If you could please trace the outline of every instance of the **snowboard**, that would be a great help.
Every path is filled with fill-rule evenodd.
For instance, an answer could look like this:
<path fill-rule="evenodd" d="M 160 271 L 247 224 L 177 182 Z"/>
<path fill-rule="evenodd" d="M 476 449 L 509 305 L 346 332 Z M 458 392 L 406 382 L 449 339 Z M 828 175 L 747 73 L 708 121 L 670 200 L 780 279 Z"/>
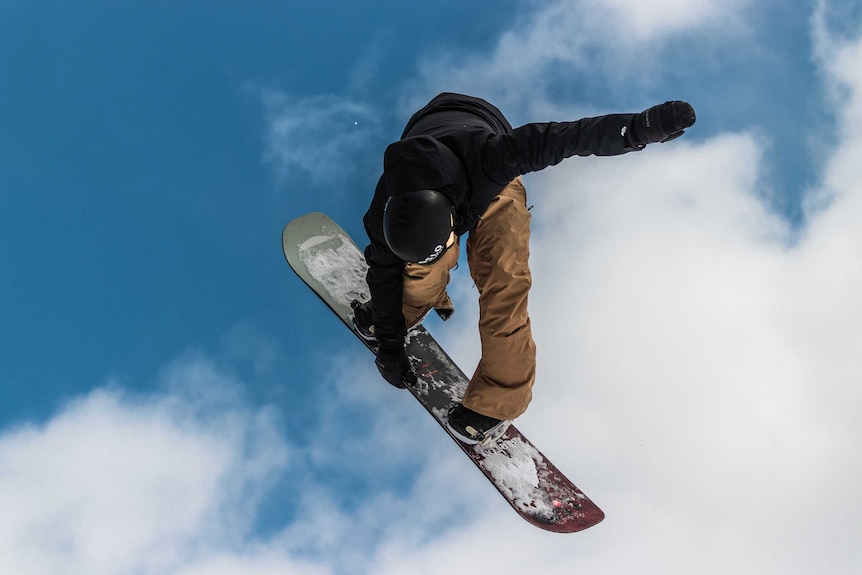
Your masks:
<path fill-rule="evenodd" d="M 469 379 L 440 346 L 425 327 L 419 325 L 407 334 L 407 351 L 418 377 L 417 385 L 406 387 L 494 486 L 514 510 L 529 523 L 544 530 L 561 533 L 577 532 L 597 524 L 604 518 L 604 513 L 565 476 L 513 425 L 497 440 L 487 445 L 468 445 L 453 437 L 445 427 L 448 409 L 462 398 Z M 370 297 L 365 278 L 367 267 L 362 252 L 342 228 L 323 213 L 309 213 L 292 221 L 285 226 L 282 236 L 283 251 L 288 263 L 297 274 L 371 351 L 375 351 L 355 330 L 352 320 L 351 300 L 367 301 Z"/>

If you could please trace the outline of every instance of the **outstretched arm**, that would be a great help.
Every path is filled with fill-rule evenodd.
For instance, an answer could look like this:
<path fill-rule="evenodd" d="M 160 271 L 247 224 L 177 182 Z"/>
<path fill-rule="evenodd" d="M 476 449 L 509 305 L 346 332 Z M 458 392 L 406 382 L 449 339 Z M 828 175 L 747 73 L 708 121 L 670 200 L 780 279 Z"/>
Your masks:
<path fill-rule="evenodd" d="M 525 124 L 509 133 L 490 137 L 483 147 L 482 162 L 487 176 L 498 183 L 505 183 L 517 176 L 552 166 L 571 156 L 605 156 L 618 155 L 641 149 L 648 143 L 668 141 L 677 137 L 695 121 L 694 109 L 685 102 L 674 101 L 654 106 L 638 114 L 614 114 L 582 119 L 573 122 Z"/>

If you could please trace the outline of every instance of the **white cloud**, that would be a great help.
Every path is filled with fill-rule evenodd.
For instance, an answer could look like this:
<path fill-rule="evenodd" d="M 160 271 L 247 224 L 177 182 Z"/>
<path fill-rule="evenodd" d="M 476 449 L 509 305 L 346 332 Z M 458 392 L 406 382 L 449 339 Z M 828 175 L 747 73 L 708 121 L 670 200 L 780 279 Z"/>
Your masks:
<path fill-rule="evenodd" d="M 266 123 L 265 160 L 272 165 L 280 181 L 285 184 L 301 173 L 310 177 L 313 182 L 323 184 L 344 183 L 357 169 L 357 156 L 378 130 L 377 113 L 365 104 L 334 96 L 319 96 L 300 98 L 276 90 L 263 90 L 260 95 L 264 106 Z"/>
<path fill-rule="evenodd" d="M 758 145 L 744 135 L 691 147 L 682 142 L 602 165 L 567 165 L 540 179 L 533 188 L 552 193 L 547 202 L 537 199 L 535 326 L 542 352 L 537 400 L 522 423 L 545 431 L 539 443 L 563 453 L 566 469 L 581 469 L 593 495 L 611 507 L 606 509 L 623 546 L 643 545 L 650 550 L 665 548 L 670 540 L 678 551 L 672 561 L 651 550 L 643 559 L 659 563 L 641 572 L 787 572 L 783 561 L 813 567 L 801 542 L 817 538 L 829 525 L 862 532 L 842 520 L 840 507 L 862 503 L 852 490 L 810 497 L 834 484 L 834 474 L 862 472 L 862 463 L 845 437 L 857 429 L 851 413 L 859 407 L 857 391 L 860 351 L 859 256 L 821 247 L 821 222 L 815 222 L 801 244 L 791 248 L 788 231 L 756 201 Z M 832 229 L 825 234 L 840 234 L 843 242 L 859 245 L 859 232 Z M 550 430 L 569 429 L 577 438 L 573 449 Z M 860 193 L 856 182 L 844 182 L 840 188 L 854 195 Z M 838 548 L 838 558 L 849 559 L 851 548 Z M 609 565 L 605 572 L 624 572 Z"/>
<path fill-rule="evenodd" d="M 164 379 L 172 391 L 153 398 L 132 397 L 109 385 L 69 404 L 47 423 L 7 430 L 0 438 L 0 572 L 19 575 L 76 574 L 168 573 L 209 555 L 210 549 L 230 549 L 230 542 L 244 537 L 250 528 L 264 492 L 286 463 L 288 452 L 270 412 L 233 407 L 234 396 L 229 380 L 202 359 L 188 359 L 169 368 Z"/>
<path fill-rule="evenodd" d="M 749 6 L 749 0 L 736 0 L 729 2 L 718 2 L 714 0 L 697 0 L 684 2 L 679 0 L 652 0 L 634 3 L 623 0 L 590 0 L 569 2 L 567 8 L 579 8 L 595 22 L 594 27 L 623 40 L 632 37 L 633 41 L 640 43 L 656 40 L 673 34 L 726 28 L 741 25 L 741 12 Z"/>
<path fill-rule="evenodd" d="M 604 90 L 622 90 L 629 94 L 655 84 L 670 72 L 662 61 L 664 50 L 672 40 L 696 34 L 699 45 L 710 44 L 719 33 L 725 43 L 729 37 L 747 33 L 745 15 L 749 7 L 748 0 L 725 1 L 703 0 L 688 2 L 673 0 L 624 1 L 562 0 L 550 3 L 538 3 L 535 10 L 519 15 L 519 24 L 502 33 L 494 49 L 488 54 L 465 55 L 459 51 L 437 54 L 421 63 L 419 77 L 409 91 L 403 105 L 405 113 L 411 113 L 439 91 L 453 91 L 491 98 L 517 120 L 516 112 L 524 111 L 528 116 L 584 116 L 599 113 L 593 108 L 560 108 L 560 104 L 549 92 L 569 78 L 578 77 L 581 83 L 587 83 L 598 77 Z M 594 102 L 582 102 L 581 106 L 591 106 Z"/>
<path fill-rule="evenodd" d="M 289 444 L 279 424 L 279 413 L 272 408 L 252 409 L 243 398 L 242 384 L 199 353 L 186 353 L 169 365 L 160 377 L 161 392 L 145 396 L 131 395 L 112 383 L 68 404 L 46 422 L 2 431 L 0 441 L 0 572 L 21 575 L 122 575 L 126 574 L 235 575 L 362 573 L 375 571 L 382 541 L 399 541 L 414 547 L 431 538 L 441 522 L 455 515 L 466 526 L 494 496 L 478 481 L 452 492 L 452 478 L 470 467 L 411 396 L 381 383 L 366 353 L 337 357 L 325 382 L 327 399 L 309 445 Z M 256 520 L 275 488 L 293 490 L 274 499 L 296 507 L 295 516 L 267 536 L 255 531 Z M 257 335 L 263 350 L 272 342 Z M 415 477 L 405 480 L 405 468 Z"/>

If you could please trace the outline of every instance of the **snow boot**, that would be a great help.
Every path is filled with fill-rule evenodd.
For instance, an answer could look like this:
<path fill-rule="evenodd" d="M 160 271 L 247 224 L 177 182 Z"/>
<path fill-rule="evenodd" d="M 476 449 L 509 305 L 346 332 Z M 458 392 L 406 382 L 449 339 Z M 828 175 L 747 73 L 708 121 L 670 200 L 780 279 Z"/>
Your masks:
<path fill-rule="evenodd" d="M 461 441 L 468 444 L 478 444 L 487 445 L 502 436 L 511 424 L 511 420 L 500 420 L 477 413 L 459 403 L 449 409 L 447 423 L 447 429 L 457 438 Z"/>
<path fill-rule="evenodd" d="M 361 302 L 357 300 L 352 300 L 351 305 L 354 312 L 352 317 L 352 321 L 357 333 L 369 344 L 373 346 L 377 346 L 377 340 L 374 328 L 372 314 L 370 307 L 370 300 L 366 302 Z"/>

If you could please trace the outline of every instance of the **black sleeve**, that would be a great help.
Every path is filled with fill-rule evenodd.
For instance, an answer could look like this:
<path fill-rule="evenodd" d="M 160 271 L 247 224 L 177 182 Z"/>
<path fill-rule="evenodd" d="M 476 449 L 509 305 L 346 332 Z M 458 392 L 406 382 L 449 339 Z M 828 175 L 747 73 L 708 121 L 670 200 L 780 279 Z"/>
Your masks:
<path fill-rule="evenodd" d="M 383 236 L 383 202 L 385 194 L 376 193 L 371 205 L 363 219 L 364 225 L 370 241 L 369 245 L 365 248 L 365 258 L 369 268 L 366 275 L 366 279 L 371 295 L 371 310 L 377 336 L 394 338 L 405 335 L 405 322 L 402 311 L 402 299 L 404 262 L 389 249 Z"/>
<path fill-rule="evenodd" d="M 575 155 L 584 156 L 607 156 L 618 155 L 640 149 L 632 143 L 628 133 L 635 114 L 612 114 L 570 122 L 554 123 L 530 123 L 517 128 L 508 133 L 491 136 L 484 144 L 482 152 L 482 164 L 487 177 L 498 183 L 505 184 L 516 176 L 540 170 L 559 163 L 564 159 Z"/>

